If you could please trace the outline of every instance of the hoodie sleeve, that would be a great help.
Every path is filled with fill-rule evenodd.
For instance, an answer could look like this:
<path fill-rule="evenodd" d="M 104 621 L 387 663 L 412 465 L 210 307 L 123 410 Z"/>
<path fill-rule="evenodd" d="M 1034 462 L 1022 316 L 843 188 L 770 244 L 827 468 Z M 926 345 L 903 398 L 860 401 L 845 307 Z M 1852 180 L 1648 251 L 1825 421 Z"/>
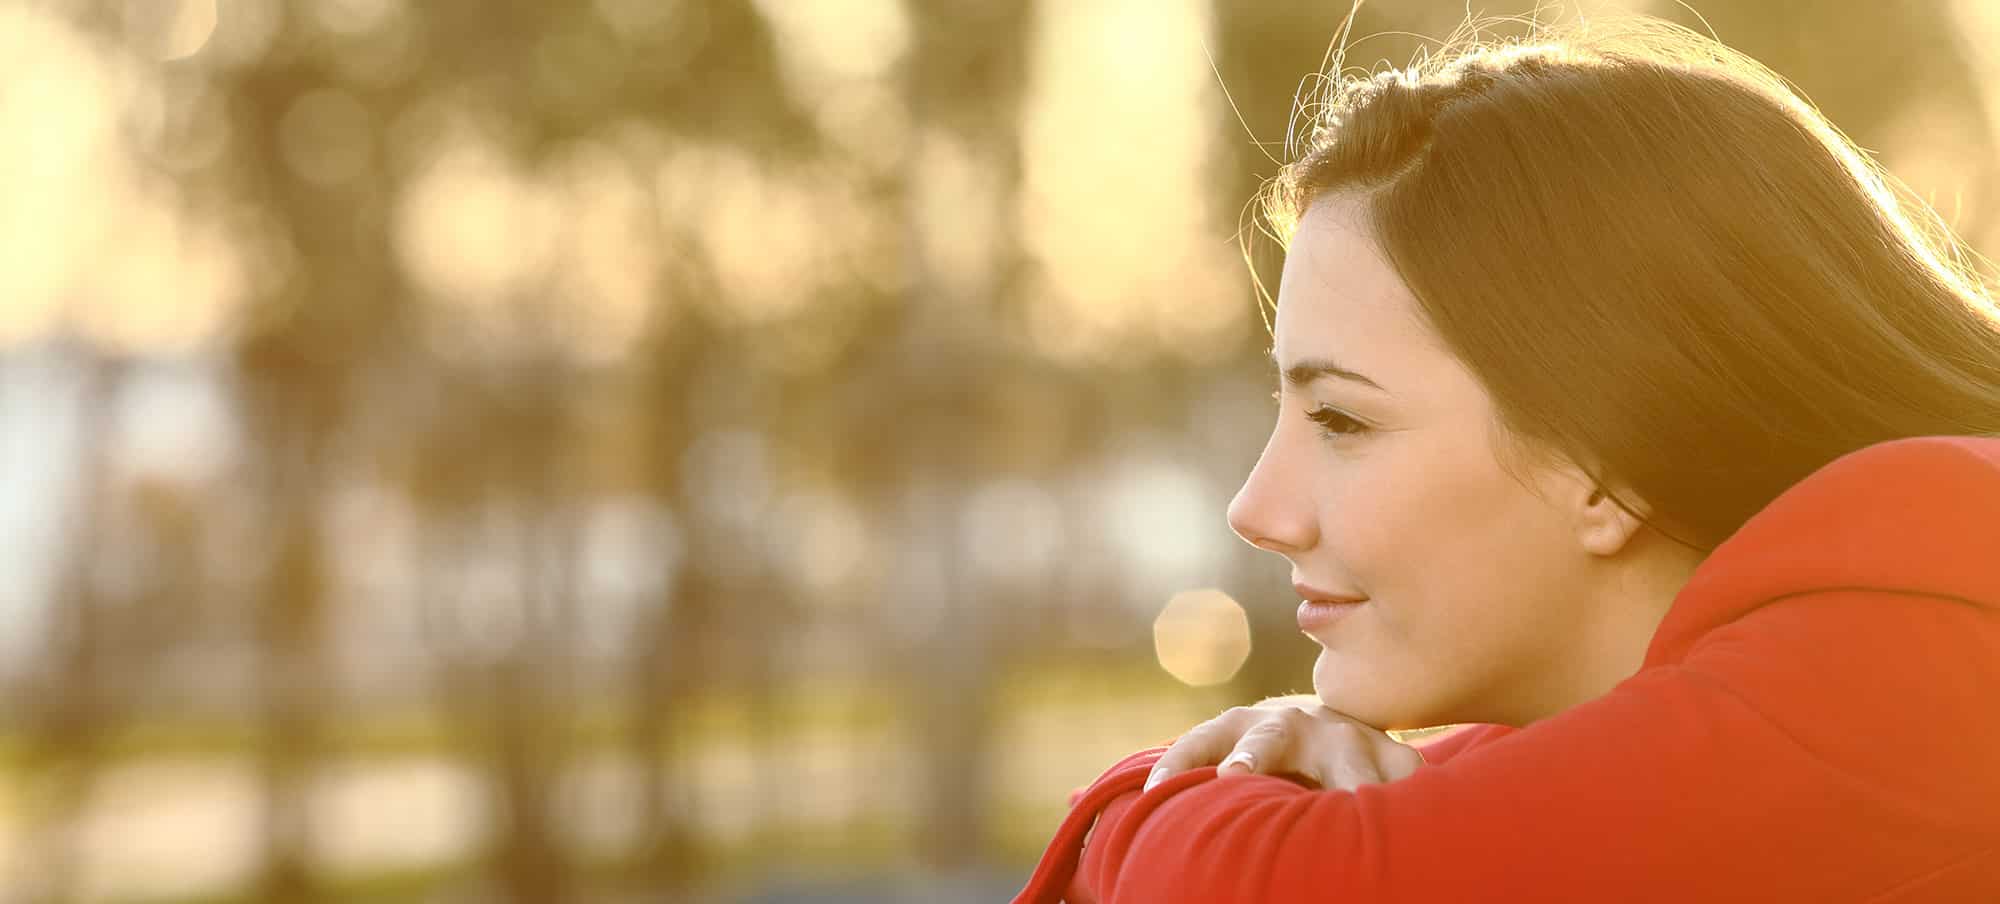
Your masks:
<path fill-rule="evenodd" d="M 1947 598 L 1863 590 L 1832 590 L 1780 598 L 1711 633 L 1683 662 L 1641 671 L 1605 695 L 1394 782 L 1346 791 L 1312 791 L 1263 775 L 1171 782 L 1142 795 L 1091 835 L 1095 899 L 1109 904 L 1238 901 L 1296 904 L 1334 902 L 1508 900 L 1784 900 L 1865 901 L 1902 891 L 1922 900 L 1991 899 L 2000 888 L 2000 722 L 1990 715 L 2000 683 L 2000 621 L 1994 610 Z"/>
<path fill-rule="evenodd" d="M 1074 790 L 1068 799 L 1072 809 L 1062 834 L 1080 838 L 1080 853 L 1065 847 L 1060 837 L 1042 862 L 1036 878 L 1016 901 L 1048 901 L 1058 882 L 1063 884 L 1060 900 L 1066 904 L 1100 904 L 1097 889 L 1112 884 L 1105 849 L 1088 845 L 1089 832 L 1099 825 L 1111 826 L 1123 821 L 1140 794 L 1138 779 L 1148 772 L 1167 747 L 1146 749 L 1118 761 L 1090 786 Z M 1413 744 L 1429 766 L 1441 763 L 1480 742 L 1514 730 L 1495 723 L 1463 726 Z M 1213 779 L 1214 766 L 1198 768 L 1174 780 L 1181 783 Z M 1091 825 L 1079 836 L 1070 827 L 1071 823 Z M 1073 862 L 1075 871 L 1066 878 L 1058 874 L 1058 868 L 1068 868 Z M 1094 808 L 1089 801 L 1093 793 L 1104 802 Z"/>
<path fill-rule="evenodd" d="M 1465 725 L 1413 744 L 1426 765 L 1439 765 L 1475 745 L 1511 733 L 1514 729 L 1508 726 L 1489 723 L 1478 723 Z"/>

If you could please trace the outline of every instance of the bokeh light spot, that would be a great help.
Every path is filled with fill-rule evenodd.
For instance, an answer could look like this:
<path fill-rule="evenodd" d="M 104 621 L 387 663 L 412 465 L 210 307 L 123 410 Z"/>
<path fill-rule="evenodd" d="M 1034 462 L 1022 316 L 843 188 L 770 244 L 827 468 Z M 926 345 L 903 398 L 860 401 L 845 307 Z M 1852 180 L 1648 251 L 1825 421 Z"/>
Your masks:
<path fill-rule="evenodd" d="M 1155 619 L 1153 629 L 1156 657 L 1162 668 L 1181 682 L 1193 686 L 1214 685 L 1231 679 L 1247 659 L 1252 646 L 1248 620 L 1242 606 L 1227 594 L 1217 589 L 1199 589 L 1175 594 Z"/>
<path fill-rule="evenodd" d="M 473 307 L 494 305 L 543 274 L 553 249 L 557 220 L 554 200 L 499 146 L 462 133 L 445 140 L 428 167 L 415 177 L 402 196 L 396 224 L 396 249 L 417 285 L 446 300 Z"/>
<path fill-rule="evenodd" d="M 130 46 L 147 56 L 163 62 L 186 58 L 198 52 L 207 44 L 217 27 L 217 0 L 128 0 L 123 9 L 126 36 Z"/>

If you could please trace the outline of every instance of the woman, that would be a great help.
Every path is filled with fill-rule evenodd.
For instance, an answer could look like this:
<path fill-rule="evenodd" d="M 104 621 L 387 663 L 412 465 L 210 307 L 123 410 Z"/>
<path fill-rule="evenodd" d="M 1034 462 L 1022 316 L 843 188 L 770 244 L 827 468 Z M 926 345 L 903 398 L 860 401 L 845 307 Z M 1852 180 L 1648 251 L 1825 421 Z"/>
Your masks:
<path fill-rule="evenodd" d="M 1767 69 L 1689 31 L 1648 19 L 1611 33 L 1565 29 L 1523 45 L 1462 47 L 1411 69 L 1333 83 L 1309 140 L 1266 198 L 1288 248 L 1276 309 L 1277 426 L 1228 514 L 1243 539 L 1289 560 L 1302 630 L 1324 648 L 1312 673 L 1317 702 L 1240 708 L 1118 764 L 1079 797 L 1020 902 L 1645 901 L 2000 901 L 2000 437 L 2000 343 L 2000 313 L 1932 213 L 1889 192 L 1880 171 Z M 1385 731 L 1475 722 L 1415 749 Z"/>

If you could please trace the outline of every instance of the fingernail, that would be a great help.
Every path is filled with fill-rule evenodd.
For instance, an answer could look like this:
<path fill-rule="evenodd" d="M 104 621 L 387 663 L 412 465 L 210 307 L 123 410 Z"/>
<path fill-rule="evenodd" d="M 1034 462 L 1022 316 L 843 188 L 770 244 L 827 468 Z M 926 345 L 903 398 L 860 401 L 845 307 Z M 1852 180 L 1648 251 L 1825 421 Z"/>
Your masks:
<path fill-rule="evenodd" d="M 1164 768 L 1155 768 L 1149 775 L 1142 788 L 1142 793 L 1149 791 L 1163 780 L 1165 771 Z"/>
<path fill-rule="evenodd" d="M 1247 751 L 1238 751 L 1225 758 L 1218 767 L 1218 772 L 1228 769 L 1231 765 L 1242 765 L 1247 773 L 1252 770 L 1253 755 Z"/>

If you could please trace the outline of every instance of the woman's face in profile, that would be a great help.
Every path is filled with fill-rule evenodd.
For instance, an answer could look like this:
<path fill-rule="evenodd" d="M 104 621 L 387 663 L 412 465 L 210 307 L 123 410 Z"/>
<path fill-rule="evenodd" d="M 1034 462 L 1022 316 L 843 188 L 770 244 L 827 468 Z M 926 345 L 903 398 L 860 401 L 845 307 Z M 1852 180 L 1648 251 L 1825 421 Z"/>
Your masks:
<path fill-rule="evenodd" d="M 1229 508 L 1230 525 L 1245 540 L 1289 559 L 1292 580 L 1331 597 L 1366 597 L 1330 622 L 1303 628 L 1322 648 L 1314 669 L 1314 689 L 1328 706 L 1382 729 L 1477 721 L 1526 724 L 1565 694 L 1563 667 L 1591 637 L 1581 579 L 1587 556 L 1579 547 L 1570 517 L 1505 471 L 1497 457 L 1495 410 L 1483 387 L 1423 321 L 1416 301 L 1366 232 L 1360 200 L 1330 195 L 1315 203 L 1299 224 L 1283 269 L 1272 349 L 1280 374 L 1278 419 L 1259 460 Z M 1537 485 L 1554 488 L 1564 476 L 1536 470 Z"/>

